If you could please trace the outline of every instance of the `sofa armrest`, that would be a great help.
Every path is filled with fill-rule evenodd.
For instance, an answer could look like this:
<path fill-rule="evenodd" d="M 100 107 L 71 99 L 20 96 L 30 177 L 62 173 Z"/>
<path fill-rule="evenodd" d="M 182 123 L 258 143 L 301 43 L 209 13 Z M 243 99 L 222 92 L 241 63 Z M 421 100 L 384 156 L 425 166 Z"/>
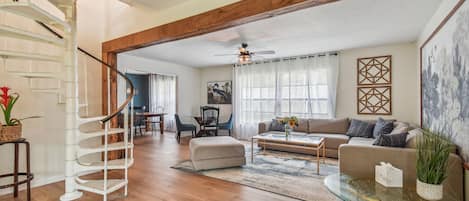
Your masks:
<path fill-rule="evenodd" d="M 258 134 L 264 133 L 268 131 L 269 131 L 270 126 L 271 122 L 270 121 L 266 121 L 264 122 L 260 122 L 258 125 Z"/>
<path fill-rule="evenodd" d="M 375 179 L 375 165 L 377 165 L 381 162 L 387 162 L 400 169 L 403 170 L 403 181 L 408 184 L 415 185 L 417 176 L 416 175 L 416 149 L 387 147 L 363 145 L 356 145 L 344 144 L 339 147 L 339 166 L 340 172 L 356 178 L 362 178 Z M 463 176 L 462 159 L 457 155 L 451 153 L 448 163 L 448 169 L 447 167 L 448 176 L 444 183 L 445 191 L 453 191 L 456 196 L 462 199 L 463 193 Z"/>

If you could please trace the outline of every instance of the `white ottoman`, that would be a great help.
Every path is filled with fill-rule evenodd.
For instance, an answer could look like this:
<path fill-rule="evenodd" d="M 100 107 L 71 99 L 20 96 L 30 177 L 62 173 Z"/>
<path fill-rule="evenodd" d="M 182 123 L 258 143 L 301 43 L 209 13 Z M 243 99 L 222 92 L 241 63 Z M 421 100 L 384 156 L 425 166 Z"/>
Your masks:
<path fill-rule="evenodd" d="M 241 166 L 246 164 L 245 155 L 245 150 L 244 145 L 237 140 L 231 137 L 225 136 L 221 136 L 217 137 L 212 137 L 196 138 L 191 140 L 189 145 L 191 158 L 193 165 L 196 170 L 204 170 L 222 168 Z"/>

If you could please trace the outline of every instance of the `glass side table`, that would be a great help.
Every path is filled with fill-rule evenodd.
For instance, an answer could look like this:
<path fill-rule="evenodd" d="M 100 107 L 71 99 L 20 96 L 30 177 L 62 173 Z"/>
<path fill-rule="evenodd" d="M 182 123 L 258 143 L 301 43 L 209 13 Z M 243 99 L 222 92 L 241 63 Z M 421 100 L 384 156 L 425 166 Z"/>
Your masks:
<path fill-rule="evenodd" d="M 343 200 L 352 201 L 425 201 L 425 199 L 419 197 L 415 189 L 415 185 L 406 185 L 402 188 L 389 188 L 382 185 L 378 183 L 373 179 L 356 179 L 344 174 L 332 174 L 334 175 L 327 176 L 324 181 L 325 185 L 328 189 L 331 192 L 339 198 Z M 447 201 L 460 201 L 450 192 L 444 192 L 444 196 L 442 200 Z"/>

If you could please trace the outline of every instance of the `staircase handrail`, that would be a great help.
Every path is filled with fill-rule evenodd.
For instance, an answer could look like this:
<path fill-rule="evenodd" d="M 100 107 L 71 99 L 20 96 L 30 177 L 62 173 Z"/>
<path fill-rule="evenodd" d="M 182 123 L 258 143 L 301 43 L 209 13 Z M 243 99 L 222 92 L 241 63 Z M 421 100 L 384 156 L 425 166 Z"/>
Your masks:
<path fill-rule="evenodd" d="M 120 76 L 124 78 L 126 82 L 130 85 L 130 92 L 126 99 L 124 103 L 118 107 L 116 111 L 112 113 L 107 115 L 107 116 L 100 120 L 100 123 L 103 124 L 109 121 L 113 118 L 115 117 L 127 107 L 130 103 L 135 94 L 134 93 L 134 86 L 132 82 L 126 75 L 115 68 L 112 65 L 108 64 L 100 59 L 96 57 L 87 51 L 79 47 L 77 47 L 78 50 L 88 56 L 97 61 L 105 66 L 110 70 L 116 73 Z M 36 21 L 37 23 L 56 36 L 61 39 L 64 37 L 47 25 L 39 21 Z M 109 79 L 108 82 L 110 81 Z"/>

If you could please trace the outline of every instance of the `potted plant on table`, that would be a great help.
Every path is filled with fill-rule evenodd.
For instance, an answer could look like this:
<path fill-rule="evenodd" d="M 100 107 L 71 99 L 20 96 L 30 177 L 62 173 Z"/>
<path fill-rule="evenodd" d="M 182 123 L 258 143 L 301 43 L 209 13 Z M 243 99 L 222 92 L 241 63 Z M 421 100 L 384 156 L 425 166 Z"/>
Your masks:
<path fill-rule="evenodd" d="M 443 197 L 443 182 L 447 176 L 447 172 L 448 160 L 453 146 L 449 137 L 446 137 L 439 133 L 433 133 L 424 128 L 423 135 L 418 138 L 417 147 L 417 180 L 416 189 L 419 196 L 427 200 L 441 200 Z"/>
<path fill-rule="evenodd" d="M 293 116 L 289 117 L 286 117 L 281 120 L 281 123 L 285 125 L 285 132 L 287 138 L 290 134 L 292 129 L 296 126 L 298 126 L 298 121 L 297 117 Z"/>
<path fill-rule="evenodd" d="M 19 99 L 19 94 L 15 93 L 9 94 L 9 92 L 10 88 L 6 87 L 0 87 L 0 90 L 2 93 L 0 97 L 0 107 L 2 110 L 4 116 L 5 124 L 2 124 L 0 131 L 0 142 L 8 141 L 12 141 L 17 139 L 21 137 L 21 122 L 17 119 L 11 118 L 11 114 L 13 107 L 18 99 Z"/>

